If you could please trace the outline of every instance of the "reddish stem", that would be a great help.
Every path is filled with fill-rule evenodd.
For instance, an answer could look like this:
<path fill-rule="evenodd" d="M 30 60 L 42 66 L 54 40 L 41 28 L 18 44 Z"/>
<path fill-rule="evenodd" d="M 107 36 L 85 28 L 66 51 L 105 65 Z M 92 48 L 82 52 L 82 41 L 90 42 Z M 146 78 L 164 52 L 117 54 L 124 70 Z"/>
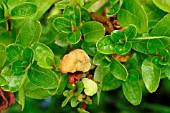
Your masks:
<path fill-rule="evenodd" d="M 86 104 L 87 106 L 86 102 L 84 102 L 82 108 L 83 109 L 85 110 L 86 108 Z"/>

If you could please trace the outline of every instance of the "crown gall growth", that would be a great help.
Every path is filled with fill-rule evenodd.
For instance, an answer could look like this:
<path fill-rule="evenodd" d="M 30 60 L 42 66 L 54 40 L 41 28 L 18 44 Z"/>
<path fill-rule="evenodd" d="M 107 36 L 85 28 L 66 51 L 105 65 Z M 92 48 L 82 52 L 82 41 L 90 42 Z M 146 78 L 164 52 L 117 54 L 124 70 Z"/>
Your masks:
<path fill-rule="evenodd" d="M 80 71 L 85 72 L 89 71 L 89 70 L 91 66 L 90 59 L 86 52 L 80 49 L 76 49 L 67 54 L 62 58 L 61 63 L 59 69 L 60 72 L 63 73 L 69 73 L 67 72 L 73 73 L 77 71 Z"/>

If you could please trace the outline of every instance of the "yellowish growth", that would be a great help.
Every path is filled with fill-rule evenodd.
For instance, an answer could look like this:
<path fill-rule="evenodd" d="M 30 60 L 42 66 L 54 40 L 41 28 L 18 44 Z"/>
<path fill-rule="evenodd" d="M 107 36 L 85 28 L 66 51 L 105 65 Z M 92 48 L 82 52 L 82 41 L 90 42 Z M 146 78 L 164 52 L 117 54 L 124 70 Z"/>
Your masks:
<path fill-rule="evenodd" d="M 85 72 L 89 71 L 89 70 L 91 66 L 90 59 L 89 57 L 84 50 L 80 49 L 76 49 L 67 54 L 62 58 L 61 63 L 59 69 L 60 72 L 62 73 L 66 73 L 70 72 L 73 73 L 77 71 L 80 71 Z"/>

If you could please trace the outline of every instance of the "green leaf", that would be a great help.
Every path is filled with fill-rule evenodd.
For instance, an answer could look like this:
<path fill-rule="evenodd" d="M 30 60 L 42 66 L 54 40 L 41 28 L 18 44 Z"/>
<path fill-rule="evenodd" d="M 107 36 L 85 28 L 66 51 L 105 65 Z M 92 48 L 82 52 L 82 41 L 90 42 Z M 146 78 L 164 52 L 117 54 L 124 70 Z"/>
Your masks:
<path fill-rule="evenodd" d="M 147 45 L 148 52 L 151 54 L 155 54 L 159 53 L 160 50 L 164 48 L 164 43 L 159 39 L 151 39 L 153 40 L 148 40 Z"/>
<path fill-rule="evenodd" d="M 81 94 L 83 90 L 84 86 L 83 82 L 82 81 L 78 81 L 77 83 L 76 81 L 76 89 L 77 89 L 75 93 L 73 94 L 76 96 Z"/>
<path fill-rule="evenodd" d="M 21 109 L 23 112 L 25 105 L 25 95 L 24 88 L 22 86 L 18 91 L 19 101 L 20 106 L 21 104 L 22 109 Z"/>
<path fill-rule="evenodd" d="M 123 83 L 122 89 L 124 94 L 126 98 L 131 104 L 135 105 L 139 105 L 141 103 L 142 97 L 142 90 L 140 86 L 139 79 L 139 75 L 137 71 L 132 69 L 132 70 L 129 71 L 129 77 L 127 81 Z"/>
<path fill-rule="evenodd" d="M 61 106 L 63 107 L 66 106 L 66 105 L 70 100 L 73 96 L 73 94 L 71 94 L 63 101 Z"/>
<path fill-rule="evenodd" d="M 123 3 L 123 0 L 119 0 L 121 1 L 119 3 L 115 3 L 108 11 L 106 15 L 107 15 L 107 17 L 113 16 L 114 15 L 118 13 Z"/>
<path fill-rule="evenodd" d="M 115 44 L 112 40 L 110 35 L 108 35 L 104 37 L 100 39 L 99 39 L 96 45 L 97 46 L 97 50 L 101 53 L 106 54 L 111 54 L 115 53 Z"/>
<path fill-rule="evenodd" d="M 42 1 L 36 0 L 28 0 L 31 2 L 35 4 L 36 4 L 37 8 L 37 12 L 31 17 L 31 19 L 36 20 L 40 19 L 43 15 L 44 13 L 45 15 L 45 12 L 57 1 L 55 0 L 47 0 L 49 1 L 45 0 L 40 0 Z"/>
<path fill-rule="evenodd" d="M 90 21 L 92 22 L 88 22 L 84 24 L 82 28 L 82 32 L 84 36 L 84 40 L 87 42 L 94 42 L 103 37 L 105 33 L 105 30 L 102 24 L 99 23 L 94 21 Z"/>
<path fill-rule="evenodd" d="M 96 66 L 98 67 L 95 69 L 94 78 L 94 80 L 98 81 L 100 83 L 100 87 L 101 87 L 103 91 L 108 91 L 116 89 L 121 86 L 123 82 L 122 81 L 115 78 L 110 72 L 110 71 L 109 67 Z"/>
<path fill-rule="evenodd" d="M 17 44 L 11 44 L 7 46 L 6 50 L 7 56 L 9 61 L 12 62 L 22 58 L 22 52 L 24 49 L 21 45 Z"/>
<path fill-rule="evenodd" d="M 8 84 L 7 83 L 6 79 L 2 76 L 0 74 L 0 86 L 4 86 Z"/>
<path fill-rule="evenodd" d="M 77 32 L 73 32 L 68 35 L 68 42 L 71 44 L 75 44 L 79 42 L 81 38 L 81 31 L 79 30 L 75 31 Z"/>
<path fill-rule="evenodd" d="M 131 40 L 135 38 L 137 34 L 137 30 L 136 26 L 131 24 L 132 25 L 129 25 L 125 30 L 124 28 L 124 32 L 123 30 L 125 37 L 128 39 L 126 40 Z"/>
<path fill-rule="evenodd" d="M 134 50 L 144 54 L 148 54 L 147 44 L 147 40 L 139 40 L 137 41 L 132 41 L 132 49 L 134 49 Z"/>
<path fill-rule="evenodd" d="M 37 64 L 41 67 L 49 69 L 53 68 L 51 67 L 53 66 L 50 66 L 47 62 L 47 57 L 52 58 L 50 59 L 54 59 L 54 54 L 50 48 L 44 44 L 37 42 L 36 42 L 30 47 L 33 49 L 34 53 L 34 58 L 37 62 Z"/>
<path fill-rule="evenodd" d="M 170 12 L 170 8 L 168 7 L 170 7 L 170 3 L 169 0 L 153 0 L 154 4 L 159 8 L 166 12 Z"/>
<path fill-rule="evenodd" d="M 135 0 L 127 0 L 129 1 L 124 1 L 122 6 L 118 14 L 118 20 L 121 26 L 125 27 L 129 25 L 129 24 L 133 24 L 137 27 L 137 31 L 138 33 L 142 33 L 147 30 L 148 25 L 147 20 L 148 22 L 147 17 L 147 16 L 145 12 L 141 6 L 135 1 L 137 0 L 133 1 Z"/>
<path fill-rule="evenodd" d="M 49 94 L 53 95 L 58 94 L 56 95 L 61 95 L 63 93 L 68 82 L 68 75 L 56 73 L 58 74 L 58 87 L 57 88 L 48 90 Z"/>
<path fill-rule="evenodd" d="M 11 17 L 9 18 L 14 19 L 18 19 L 30 16 L 34 14 L 34 12 L 35 14 L 37 10 L 37 6 L 34 4 L 28 2 L 26 3 L 27 2 L 20 4 L 15 7 L 11 10 Z"/>
<path fill-rule="evenodd" d="M 154 27 L 157 22 L 161 19 L 163 18 L 164 15 L 165 17 L 166 12 L 163 11 L 156 6 L 155 5 L 153 2 L 153 0 L 147 0 L 144 2 L 141 0 L 137 0 L 138 3 L 142 6 L 146 13 L 148 18 L 148 27 L 150 28 Z"/>
<path fill-rule="evenodd" d="M 119 42 L 119 40 L 124 38 L 124 36 L 123 32 L 122 32 L 119 30 L 114 30 L 111 34 L 111 39 L 115 42 Z"/>
<path fill-rule="evenodd" d="M 91 21 L 92 17 L 88 10 L 82 7 L 81 10 L 81 17 L 82 21 L 89 22 L 87 21 Z"/>
<path fill-rule="evenodd" d="M 97 53 L 93 58 L 93 64 L 98 65 L 105 67 L 109 66 L 111 63 L 111 61 L 109 57 L 103 54 L 99 53 Z"/>
<path fill-rule="evenodd" d="M 28 64 L 28 63 L 21 60 L 17 60 L 15 61 L 14 61 L 12 65 L 12 69 L 14 73 L 19 73 L 23 72 L 26 67 Z"/>
<path fill-rule="evenodd" d="M 68 38 L 68 34 L 60 32 L 61 33 L 58 33 L 55 40 L 55 44 L 57 44 L 59 46 L 63 47 L 64 46 L 68 46 L 69 45 Z"/>
<path fill-rule="evenodd" d="M 142 77 L 146 87 L 149 92 L 152 93 L 156 91 L 159 85 L 160 79 L 160 74 L 161 76 L 160 70 L 153 65 L 150 58 L 148 57 L 149 58 L 145 59 L 142 65 Z"/>
<path fill-rule="evenodd" d="M 79 103 L 79 102 L 76 98 L 72 98 L 71 101 L 71 107 L 76 107 Z"/>
<path fill-rule="evenodd" d="M 168 14 L 162 18 L 154 27 L 150 34 L 152 36 L 170 36 L 170 20 L 169 22 L 170 18 L 170 14 Z"/>
<path fill-rule="evenodd" d="M 48 90 L 46 89 L 41 88 L 37 86 L 30 82 L 29 82 L 25 85 L 24 90 L 25 88 L 25 95 L 28 97 L 36 99 L 43 99 L 48 97 L 51 96 L 48 92 Z"/>
<path fill-rule="evenodd" d="M 81 46 L 84 51 L 85 49 L 85 51 L 88 55 L 93 56 L 97 53 L 96 43 L 94 42 L 83 42 L 82 46 Z"/>
<path fill-rule="evenodd" d="M 73 7 L 75 8 L 71 7 L 65 7 L 63 14 L 65 18 L 66 18 L 70 20 L 73 22 L 75 26 L 79 27 L 81 22 L 81 13 L 80 8 Z"/>
<path fill-rule="evenodd" d="M 112 59 L 112 62 L 110 66 L 110 70 L 114 77 L 120 80 L 126 81 L 128 76 L 128 74 L 126 68 L 118 61 L 114 59 Z"/>
<path fill-rule="evenodd" d="M 164 68 L 164 72 L 165 74 L 168 78 L 170 81 L 170 65 L 165 66 L 162 68 Z"/>
<path fill-rule="evenodd" d="M 16 92 L 19 88 L 23 79 L 24 75 L 24 73 L 20 73 L 18 74 L 14 73 L 11 69 L 11 66 L 8 66 L 4 67 L 4 68 L 1 73 L 1 74 L 6 80 L 8 84 L 9 90 L 13 92 Z"/>
<path fill-rule="evenodd" d="M 21 45 L 22 46 L 29 46 L 35 42 L 39 41 L 42 29 L 41 26 L 40 22 L 37 20 L 29 20 L 27 21 L 26 21 L 19 31 L 19 33 L 16 39 L 16 43 Z"/>
<path fill-rule="evenodd" d="M 163 66 L 159 64 L 160 59 L 161 60 L 160 56 L 153 56 L 152 60 L 152 64 L 153 63 L 155 67 L 160 68 Z"/>
<path fill-rule="evenodd" d="M 33 64 L 28 72 L 28 77 L 32 83 L 41 88 L 46 89 L 50 89 L 57 88 L 58 86 L 58 82 L 59 80 L 58 75 L 57 75 L 51 70 L 45 69 L 38 66 L 34 64 Z"/>
<path fill-rule="evenodd" d="M 3 66 L 6 61 L 7 57 L 6 53 L 6 49 L 5 45 L 0 43 L 0 68 L 3 67 Z"/>
<path fill-rule="evenodd" d="M 23 50 L 22 55 L 23 62 L 24 61 L 26 61 L 30 62 L 32 60 L 33 56 L 33 50 L 31 48 L 27 47 Z"/>
<path fill-rule="evenodd" d="M 53 25 L 56 30 L 59 31 L 66 33 L 71 33 L 72 31 L 72 26 L 70 20 L 67 19 L 63 17 L 59 17 L 57 18 L 53 21 Z"/>
<path fill-rule="evenodd" d="M 71 1 L 60 1 L 56 3 L 55 6 L 56 7 L 60 9 L 64 9 L 70 2 Z"/>
<path fill-rule="evenodd" d="M 125 44 L 121 44 L 119 43 L 115 46 L 115 50 L 116 54 L 121 55 L 125 55 L 129 53 L 131 49 L 132 45 L 131 42 L 126 42 Z"/>

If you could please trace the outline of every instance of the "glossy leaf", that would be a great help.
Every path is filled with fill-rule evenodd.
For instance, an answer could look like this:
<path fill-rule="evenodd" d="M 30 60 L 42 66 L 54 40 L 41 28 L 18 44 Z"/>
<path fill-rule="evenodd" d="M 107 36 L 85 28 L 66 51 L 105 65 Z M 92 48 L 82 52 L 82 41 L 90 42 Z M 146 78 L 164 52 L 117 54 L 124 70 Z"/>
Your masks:
<path fill-rule="evenodd" d="M 25 88 L 25 95 L 28 97 L 36 99 L 43 99 L 48 97 L 51 96 L 48 92 L 48 90 L 46 89 L 41 88 L 37 86 L 30 82 L 29 82 L 25 85 L 24 90 Z"/>
<path fill-rule="evenodd" d="M 71 7 L 65 7 L 63 14 L 64 14 L 64 17 L 74 22 L 75 24 L 75 26 L 79 27 L 81 22 L 81 13 L 80 8 L 76 8 L 75 6 L 75 8 Z"/>
<path fill-rule="evenodd" d="M 82 7 L 81 10 L 81 17 L 82 21 L 88 22 L 89 21 L 93 18 L 92 17 L 88 10 Z"/>
<path fill-rule="evenodd" d="M 19 88 L 23 79 L 24 75 L 24 73 L 20 73 L 18 74 L 14 73 L 11 69 L 11 66 L 8 66 L 4 67 L 4 68 L 1 73 L 1 74 L 6 80 L 8 84 L 9 90 L 13 92 L 16 92 Z"/>
<path fill-rule="evenodd" d="M 32 83 L 41 88 L 46 89 L 52 89 L 58 87 L 58 80 L 59 80 L 57 75 L 51 70 L 45 69 L 38 66 L 34 64 L 28 72 L 28 77 Z"/>
<path fill-rule="evenodd" d="M 60 9 L 63 9 L 71 2 L 67 1 L 60 1 L 56 3 L 55 6 Z"/>
<path fill-rule="evenodd" d="M 21 45 L 17 44 L 9 44 L 11 45 L 7 46 L 6 50 L 7 56 L 9 61 L 12 62 L 22 58 L 22 52 L 24 49 Z"/>
<path fill-rule="evenodd" d="M 161 9 L 167 12 L 170 12 L 170 8 L 169 10 L 170 4 L 169 0 L 153 0 L 154 4 Z"/>
<path fill-rule="evenodd" d="M 33 49 L 34 53 L 34 57 L 37 62 L 38 65 L 44 68 L 50 69 L 53 67 L 51 66 L 47 63 L 47 57 L 52 58 L 50 59 L 54 59 L 54 54 L 50 48 L 44 44 L 38 42 L 34 43 L 31 47 Z"/>
<path fill-rule="evenodd" d="M 164 46 L 163 42 L 161 40 L 157 39 L 152 39 L 154 40 L 148 40 L 147 45 L 148 52 L 151 54 L 155 54 L 159 53 L 159 52 Z"/>
<path fill-rule="evenodd" d="M 63 46 L 61 47 L 65 46 L 68 46 L 69 45 L 68 38 L 68 34 L 64 33 L 60 32 L 62 33 L 58 33 L 55 40 L 55 44 L 59 45 L 57 46 Z"/>
<path fill-rule="evenodd" d="M 109 17 L 114 15 L 117 14 L 121 7 L 123 3 L 123 0 L 120 0 L 120 2 L 115 4 L 111 7 L 107 13 L 108 18 Z"/>
<path fill-rule="evenodd" d="M 98 40 L 99 39 L 104 36 L 105 32 L 105 30 L 102 24 L 99 23 L 94 21 L 90 21 L 92 22 L 88 22 L 83 25 L 82 29 L 82 33 L 84 36 L 84 40 L 87 42 L 94 42 Z"/>
<path fill-rule="evenodd" d="M 55 0 L 47 0 L 49 1 L 45 0 L 38 1 L 36 0 L 28 0 L 30 1 L 35 4 L 36 4 L 37 8 L 37 12 L 32 16 L 31 15 L 31 19 L 36 20 L 40 19 L 43 15 L 44 13 L 45 15 L 45 13 L 55 2 Z"/>
<path fill-rule="evenodd" d="M 114 77 L 120 80 L 126 81 L 128 76 L 128 74 L 126 68 L 118 61 L 114 59 L 112 59 L 112 62 L 110 66 L 110 70 Z"/>
<path fill-rule="evenodd" d="M 123 83 L 122 89 L 124 94 L 126 98 L 131 104 L 135 105 L 139 105 L 141 103 L 142 97 L 142 90 L 140 86 L 139 80 L 139 76 L 138 72 L 134 70 L 130 70 L 129 73 L 129 77 L 127 81 Z"/>
<path fill-rule="evenodd" d="M 21 60 L 18 60 L 14 61 L 12 65 L 12 69 L 14 73 L 19 73 L 23 72 L 26 67 L 28 63 Z"/>
<path fill-rule="evenodd" d="M 109 35 L 107 36 L 106 36 L 98 40 L 97 45 L 96 43 L 97 49 L 98 51 L 103 54 L 111 54 L 115 53 L 115 44 L 112 40 L 110 35 Z"/>
<path fill-rule="evenodd" d="M 123 33 L 124 31 L 125 37 L 128 39 L 126 40 L 131 40 L 135 38 L 137 34 L 137 29 L 135 25 L 130 25 L 125 29 L 124 29 Z"/>
<path fill-rule="evenodd" d="M 150 36 L 170 36 L 170 20 L 169 22 L 170 18 L 170 14 L 168 14 L 162 18 L 154 27 L 150 34 L 152 35 Z"/>
<path fill-rule="evenodd" d="M 132 50 L 133 48 L 136 52 L 137 51 L 141 53 L 148 54 L 147 44 L 147 40 L 139 40 L 137 41 L 133 41 L 132 44 Z"/>
<path fill-rule="evenodd" d="M 154 27 L 157 22 L 163 18 L 166 14 L 167 13 L 163 11 L 156 6 L 155 5 L 153 2 L 153 0 L 147 0 L 144 2 L 141 0 L 136 0 L 143 8 L 145 11 L 147 15 L 148 19 L 148 27 L 150 28 Z"/>
<path fill-rule="evenodd" d="M 0 68 L 3 67 L 3 66 L 6 61 L 7 57 L 6 53 L 6 49 L 5 45 L 4 45 L 0 43 Z"/>
<path fill-rule="evenodd" d="M 29 46 L 35 42 L 39 41 L 42 29 L 41 26 L 40 22 L 36 20 L 28 20 L 30 21 L 26 21 L 19 31 L 19 33 L 16 39 L 16 43 L 21 45 L 22 46 Z"/>
<path fill-rule="evenodd" d="M 34 54 L 32 49 L 27 47 L 27 48 L 24 49 L 22 53 L 22 57 L 23 61 L 28 61 L 28 62 L 32 60 L 33 56 L 33 54 Z"/>
<path fill-rule="evenodd" d="M 148 25 L 147 23 L 148 19 L 147 21 L 147 16 L 143 9 L 136 1 L 137 0 L 133 1 L 135 0 L 127 0 L 129 1 L 124 1 L 122 6 L 118 14 L 118 20 L 121 26 L 125 27 L 129 25 L 130 24 L 134 24 L 137 28 L 137 32 L 140 33 L 141 33 L 147 30 Z"/>
<path fill-rule="evenodd" d="M 109 67 L 96 66 L 98 67 L 95 69 L 94 78 L 94 80 L 98 81 L 99 83 L 100 81 L 100 87 L 101 87 L 103 91 L 108 91 L 116 89 L 121 86 L 123 82 L 122 81 L 115 78 L 110 72 L 110 71 Z"/>
<path fill-rule="evenodd" d="M 116 54 L 121 55 L 125 55 L 129 53 L 131 49 L 132 45 L 131 42 L 127 42 L 124 44 L 118 44 L 115 46 L 115 50 Z"/>
<path fill-rule="evenodd" d="M 166 65 L 168 66 L 164 66 L 164 72 L 165 74 L 168 78 L 170 81 L 170 65 Z"/>
<path fill-rule="evenodd" d="M 58 87 L 57 88 L 48 90 L 49 94 L 52 95 L 56 95 L 54 94 L 61 95 L 63 93 L 68 82 L 68 75 L 61 74 L 57 73 L 58 75 Z"/>
<path fill-rule="evenodd" d="M 75 44 L 79 42 L 81 38 L 81 31 L 79 30 L 75 31 L 77 32 L 73 32 L 68 35 L 68 42 L 71 44 Z"/>
<path fill-rule="evenodd" d="M 160 79 L 160 70 L 153 65 L 150 58 L 146 58 L 148 59 L 145 59 L 142 65 L 142 77 L 146 87 L 149 92 L 152 93 L 156 91 L 159 85 Z"/>
<path fill-rule="evenodd" d="M 38 7 L 34 4 L 28 2 L 26 3 L 27 2 L 20 4 L 15 7 L 11 10 L 11 17 L 9 18 L 16 19 L 21 18 L 33 15 L 35 12 L 36 14 L 37 8 Z"/>
<path fill-rule="evenodd" d="M 65 33 L 71 33 L 72 31 L 72 29 L 71 22 L 67 19 L 63 17 L 59 17 L 57 18 L 53 21 L 53 25 L 54 27 L 57 31 L 61 31 Z"/>
<path fill-rule="evenodd" d="M 4 86 L 8 84 L 7 83 L 6 79 L 2 76 L 0 74 L 0 86 Z"/>
<path fill-rule="evenodd" d="M 18 92 L 19 104 L 21 105 L 22 109 L 21 109 L 23 112 L 25 105 L 25 96 L 24 87 L 21 87 Z"/>
<path fill-rule="evenodd" d="M 81 46 L 84 51 L 85 49 L 85 51 L 88 55 L 93 56 L 97 53 L 96 43 L 94 42 L 83 42 L 82 46 Z"/>
<path fill-rule="evenodd" d="M 119 30 L 114 30 L 111 34 L 111 39 L 115 42 L 119 42 L 120 39 L 124 38 L 124 34 Z"/>

